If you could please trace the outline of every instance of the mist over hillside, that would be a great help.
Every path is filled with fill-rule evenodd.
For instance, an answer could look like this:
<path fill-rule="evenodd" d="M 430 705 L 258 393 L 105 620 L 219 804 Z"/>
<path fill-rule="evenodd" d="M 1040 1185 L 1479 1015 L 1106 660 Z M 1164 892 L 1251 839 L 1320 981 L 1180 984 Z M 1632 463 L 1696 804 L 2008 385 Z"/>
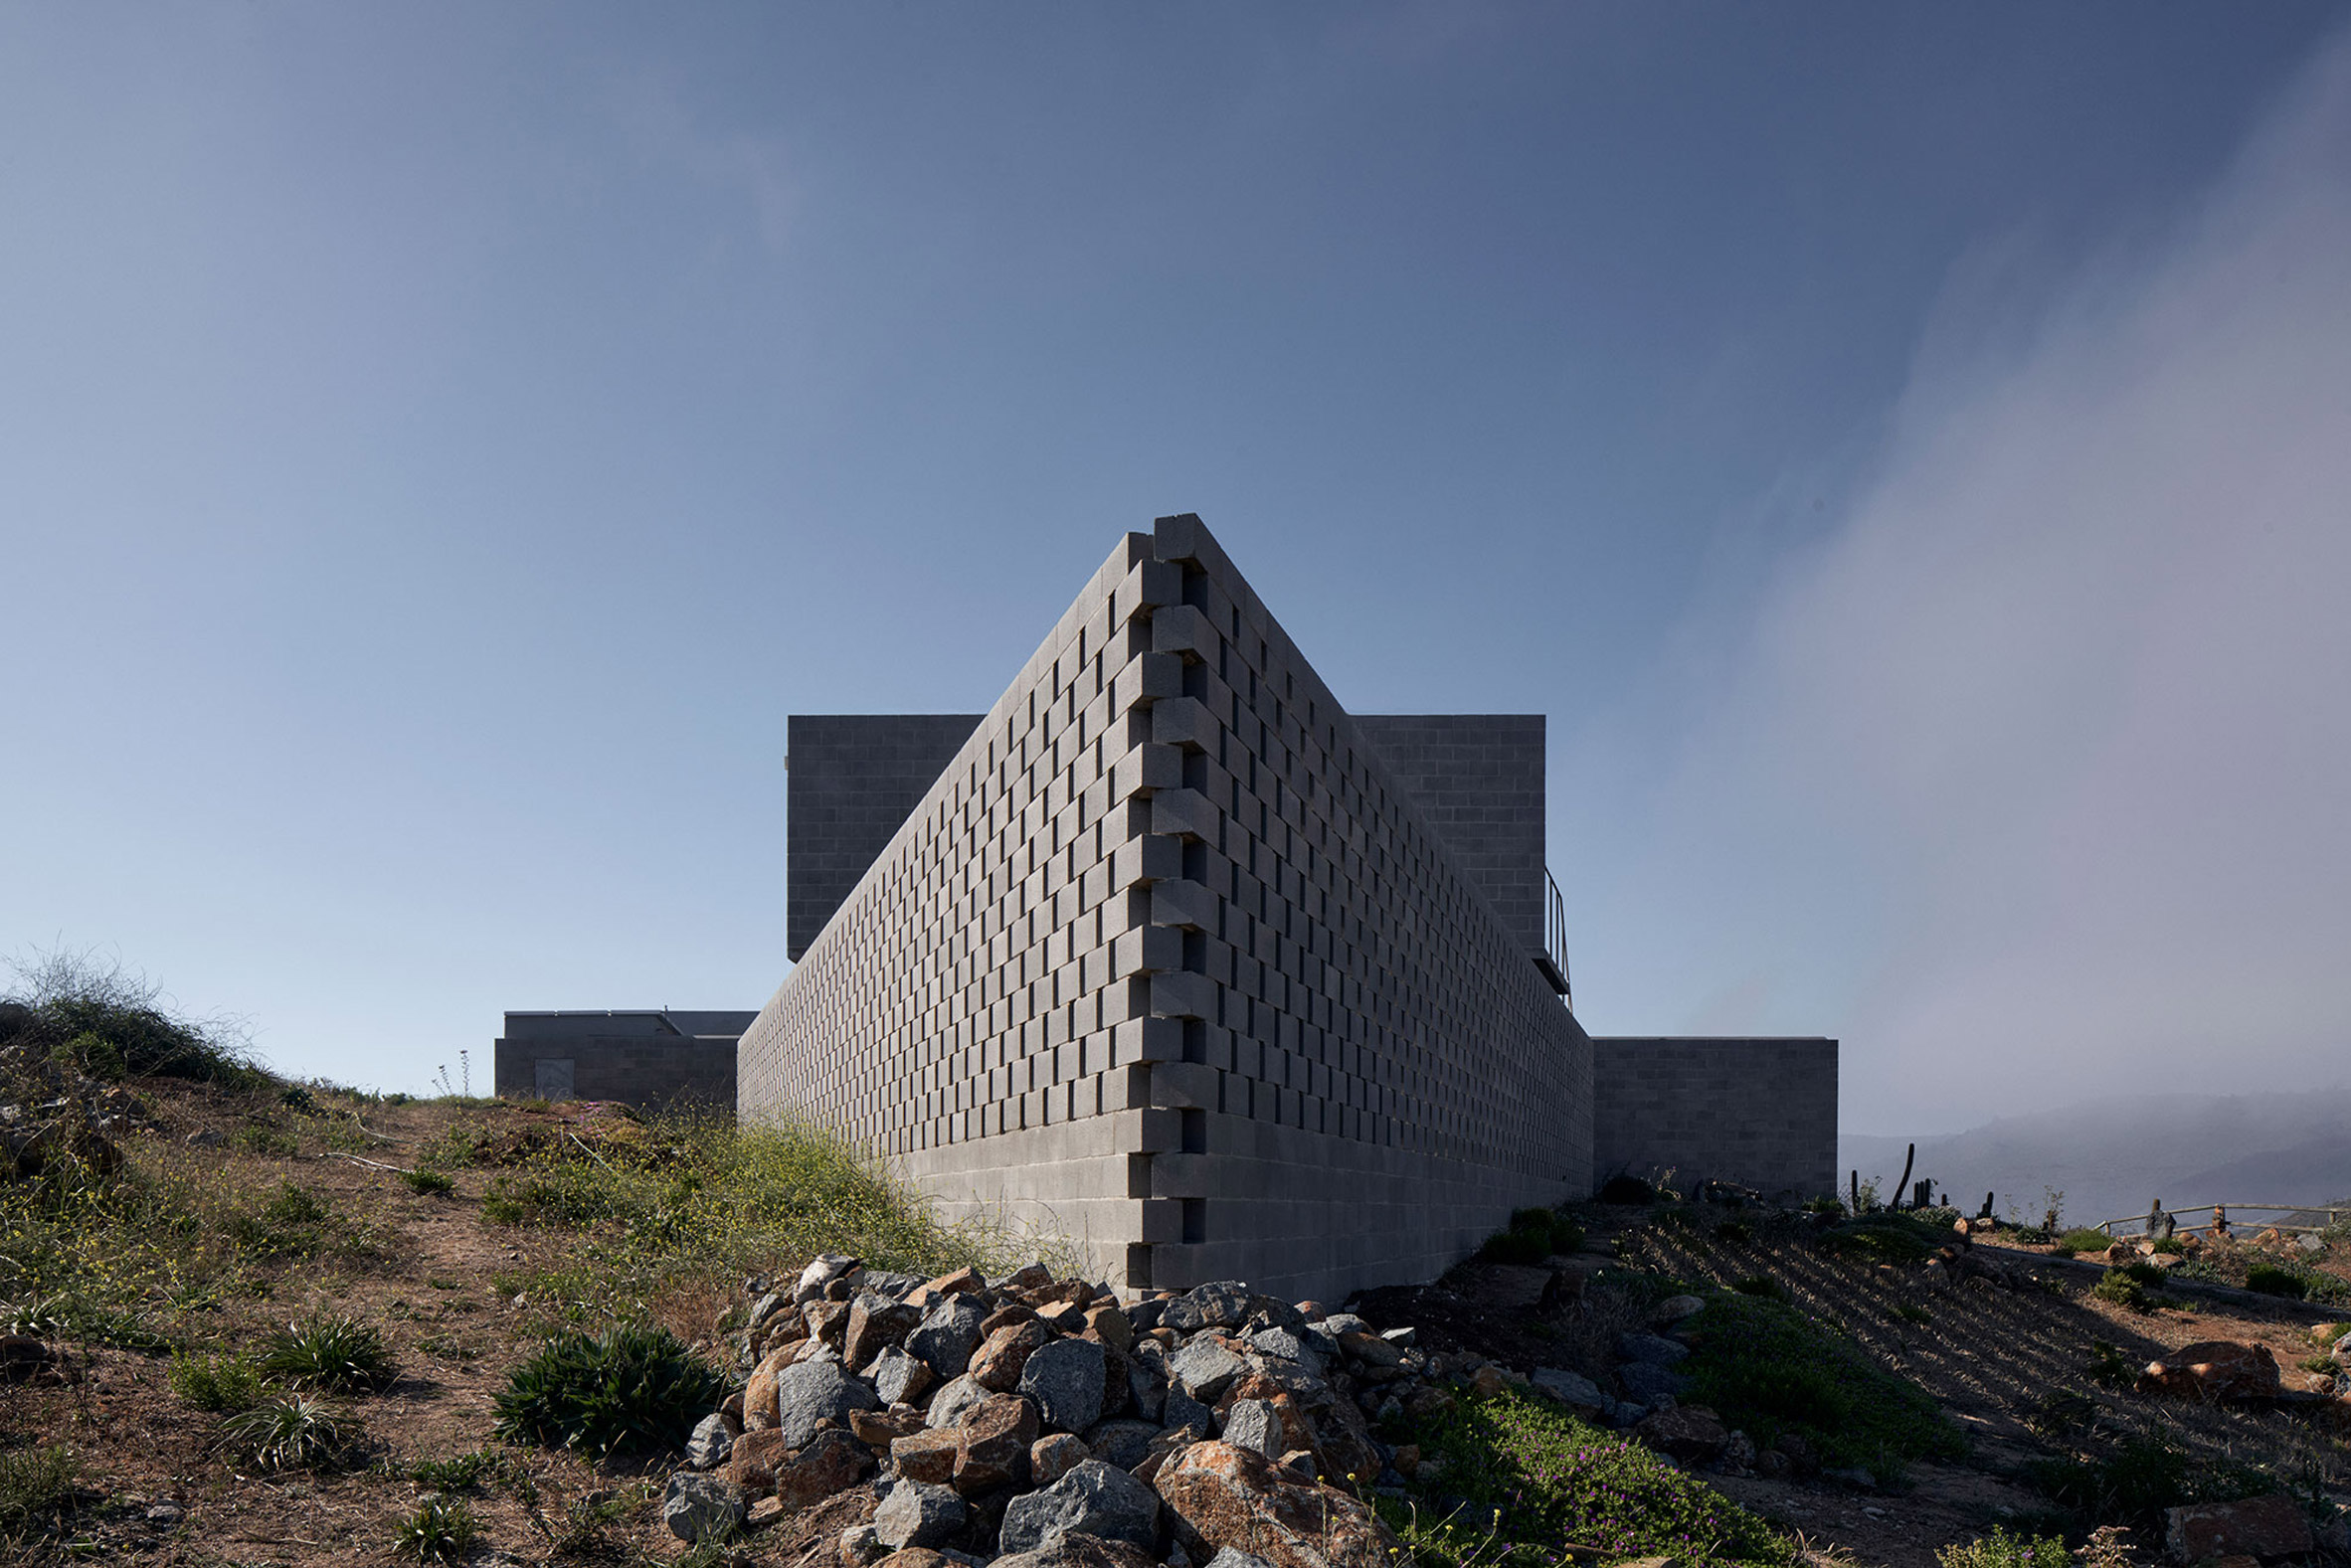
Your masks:
<path fill-rule="evenodd" d="M 2066 1216 L 2082 1224 L 2142 1212 L 2158 1196 L 2171 1208 L 2209 1202 L 2322 1203 L 2351 1196 L 2351 1086 L 2323 1090 L 2214 1097 L 2181 1094 L 2121 1096 L 2003 1118 L 1958 1133 L 1920 1137 L 1913 1179 L 1930 1178 L 1971 1212 L 1991 1190 L 1999 1213 L 2038 1219 L 2046 1187 L 2063 1192 Z M 1892 1198 L 1908 1138 L 1848 1132 L 1839 1138 L 1840 1170 L 1878 1179 L 1882 1197 Z"/>

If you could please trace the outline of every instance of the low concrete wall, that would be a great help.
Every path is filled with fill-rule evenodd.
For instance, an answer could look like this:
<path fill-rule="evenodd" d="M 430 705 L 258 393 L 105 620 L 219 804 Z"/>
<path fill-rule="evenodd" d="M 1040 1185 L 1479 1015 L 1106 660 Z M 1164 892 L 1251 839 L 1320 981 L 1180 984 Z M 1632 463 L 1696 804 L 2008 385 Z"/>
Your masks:
<path fill-rule="evenodd" d="M 601 1012 L 507 1013 L 505 1033 L 494 1042 L 493 1093 L 502 1098 L 548 1097 L 622 1102 L 648 1109 L 693 1106 L 732 1111 L 736 1096 L 736 1039 L 754 1015 L 747 1012 Z"/>
<path fill-rule="evenodd" d="M 1762 1190 L 1766 1195 L 1802 1199 L 1836 1192 L 1838 1041 L 1820 1038 L 1691 1037 L 1594 1037 L 1594 1175 L 1598 1182 L 1623 1172 L 1648 1177 L 1671 1168 L 1680 1187 L 1712 1177 Z"/>

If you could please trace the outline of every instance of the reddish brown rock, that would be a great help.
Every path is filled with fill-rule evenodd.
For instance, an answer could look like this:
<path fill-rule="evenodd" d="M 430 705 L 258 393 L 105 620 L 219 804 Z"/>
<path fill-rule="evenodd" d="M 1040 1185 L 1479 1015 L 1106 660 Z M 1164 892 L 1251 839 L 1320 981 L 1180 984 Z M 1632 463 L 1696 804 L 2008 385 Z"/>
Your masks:
<path fill-rule="evenodd" d="M 1194 1562 L 1204 1562 L 1227 1544 L 1264 1559 L 1275 1568 L 1388 1568 L 1403 1555 L 1399 1542 L 1362 1501 L 1343 1491 L 1284 1470 L 1254 1451 L 1207 1441 L 1190 1446 L 1168 1461 L 1155 1477 L 1155 1488 L 1174 1518 L 1176 1534 Z"/>
<path fill-rule="evenodd" d="M 879 1451 L 889 1452 L 896 1441 L 925 1430 L 921 1412 L 908 1409 L 887 1411 L 852 1411 L 848 1417 L 849 1430 L 858 1440 Z"/>
<path fill-rule="evenodd" d="M 893 1473 L 902 1478 L 937 1484 L 948 1484 L 953 1478 L 959 1447 L 959 1433 L 953 1430 L 925 1430 L 894 1440 L 889 1450 Z"/>
<path fill-rule="evenodd" d="M 852 1370 L 862 1370 L 885 1346 L 901 1344 L 923 1316 L 921 1309 L 896 1301 L 870 1296 L 861 1296 L 852 1304 L 844 1332 L 842 1350 L 844 1362 Z"/>
<path fill-rule="evenodd" d="M 968 1374 L 982 1386 L 1000 1393 L 1014 1389 L 1029 1356 L 1054 1336 L 1042 1324 L 1031 1318 L 1024 1321 L 1006 1324 L 990 1333 L 972 1358 Z"/>
<path fill-rule="evenodd" d="M 776 1466 L 773 1473 L 773 1493 L 789 1509 L 798 1510 L 851 1486 L 874 1468 L 874 1456 L 847 1432 L 834 1429 L 819 1433 L 808 1446 Z"/>
<path fill-rule="evenodd" d="M 810 1337 L 829 1345 L 836 1350 L 840 1349 L 851 1308 L 846 1302 L 813 1301 L 804 1305 L 802 1310 Z"/>
<path fill-rule="evenodd" d="M 1041 1431 L 1036 1405 L 1021 1395 L 995 1393 L 965 1413 L 955 1433 L 958 1441 L 952 1483 L 958 1492 L 968 1497 L 1004 1485 L 1024 1487 L 1029 1484 L 1029 1454 Z"/>
<path fill-rule="evenodd" d="M 1038 1289 L 1052 1283 L 1051 1272 L 1042 1263 L 1033 1263 L 1017 1270 L 999 1283 L 1003 1289 L 1015 1293 Z"/>
<path fill-rule="evenodd" d="M 2292 1498 L 2282 1493 L 2237 1501 L 2191 1505 L 2166 1510 L 2166 1541 L 2173 1554 L 2181 1562 L 2194 1563 L 2221 1556 L 2246 1555 L 2265 1560 L 2311 1553 L 2316 1545 L 2306 1511 Z"/>
<path fill-rule="evenodd" d="M 2208 1403 L 2274 1398 L 2280 1391 L 2279 1369 L 2272 1354 L 2264 1345 L 2217 1340 L 2197 1342 L 2166 1353 L 2164 1357 L 2148 1364 L 2136 1383 L 2139 1391 L 2194 1398 Z"/>
<path fill-rule="evenodd" d="M 1635 1426 L 1635 1435 L 1650 1446 L 1688 1464 L 1705 1464 L 1720 1455 L 1730 1439 L 1728 1431 L 1715 1412 L 1703 1406 L 1682 1406 L 1652 1414 Z"/>
<path fill-rule="evenodd" d="M 772 1426 L 748 1430 L 734 1441 L 726 1463 L 717 1473 L 755 1497 L 773 1491 L 776 1468 L 791 1457 L 781 1433 Z"/>
<path fill-rule="evenodd" d="M 982 1321 L 980 1329 L 983 1339 L 1004 1327 L 1032 1320 L 1036 1315 L 1032 1309 L 1018 1303 L 1014 1302 L 1001 1305 Z"/>
<path fill-rule="evenodd" d="M 956 1561 L 933 1549 L 921 1547 L 908 1547 L 890 1553 L 877 1561 L 872 1568 L 960 1568 Z"/>
<path fill-rule="evenodd" d="M 1031 1484 L 1039 1488 L 1049 1486 L 1081 1462 L 1093 1456 L 1083 1439 L 1069 1433 L 1060 1433 L 1040 1438 L 1031 1445 L 1030 1454 Z"/>
<path fill-rule="evenodd" d="M 996 1557 L 992 1568 L 1154 1568 L 1153 1556 L 1124 1541 L 1108 1539 L 1079 1530 L 1054 1535 L 1033 1550 Z"/>
<path fill-rule="evenodd" d="M 1090 1307 L 1085 1313 L 1085 1332 L 1112 1349 L 1123 1352 L 1131 1348 L 1134 1342 L 1134 1332 L 1131 1321 L 1121 1307 L 1114 1303 Z"/>

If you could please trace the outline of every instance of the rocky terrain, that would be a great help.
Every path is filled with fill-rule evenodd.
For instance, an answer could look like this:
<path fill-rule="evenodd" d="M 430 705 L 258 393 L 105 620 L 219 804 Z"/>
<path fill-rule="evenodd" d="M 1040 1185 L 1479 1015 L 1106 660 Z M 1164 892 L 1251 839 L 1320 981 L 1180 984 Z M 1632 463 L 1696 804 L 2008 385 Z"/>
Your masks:
<path fill-rule="evenodd" d="M 595 1107 L 382 1102 L 301 1086 L 94 1079 L 42 1061 L 19 1074 L 0 1192 L 0 1536 L 11 1561 L 117 1560 L 164 1564 L 726 1561 L 936 1568 L 960 1562 L 1299 1568 L 1637 1561 L 2000 1565 L 1986 1539 L 2054 1537 L 2156 1559 L 2343 1560 L 2351 1400 L 2341 1308 L 2243 1290 L 2254 1268 L 2291 1263 L 2301 1279 L 2347 1275 L 2345 1239 L 2241 1238 L 2167 1253 L 2062 1256 L 2061 1238 L 1966 1226 L 1953 1215 L 1800 1213 L 1649 1195 L 1534 1213 L 1444 1280 L 1336 1303 L 1281 1303 L 1233 1282 L 1135 1301 L 1050 1262 L 1010 1266 L 1002 1239 L 950 1236 L 802 1150 L 746 1191 L 762 1213 L 812 1203 L 750 1246 L 766 1263 L 717 1277 L 740 1257 L 749 1154 Z M 525 1367 L 566 1332 L 647 1323 L 711 1391 L 706 1404 L 648 1415 L 631 1443 L 548 1447 L 500 1415 Z M 287 1369 L 286 1347 L 329 1329 L 364 1352 L 360 1376 Z M 324 1427 L 316 1450 L 249 1443 L 256 1416 L 306 1408 Z"/>

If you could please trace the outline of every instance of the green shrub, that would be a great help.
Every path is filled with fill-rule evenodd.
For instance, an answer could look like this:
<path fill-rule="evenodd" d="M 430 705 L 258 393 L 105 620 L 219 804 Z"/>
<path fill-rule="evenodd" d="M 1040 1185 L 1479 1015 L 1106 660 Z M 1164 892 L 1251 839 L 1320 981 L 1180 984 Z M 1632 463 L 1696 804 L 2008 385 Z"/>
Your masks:
<path fill-rule="evenodd" d="M 1439 1489 L 1470 1504 L 1442 1523 L 1428 1523 L 1412 1504 L 1382 1497 L 1379 1509 L 1426 1561 L 1457 1565 L 1496 1560 L 1495 1544 L 1528 1549 L 1503 1560 L 1550 1562 L 1569 1539 L 1617 1558 L 1667 1552 L 1694 1568 L 1730 1563 L 1789 1565 L 1795 1557 L 1787 1543 L 1760 1520 L 1638 1446 L 1585 1424 L 1549 1403 L 1507 1392 L 1493 1399 L 1469 1399 L 1418 1428 L 1414 1438 L 1441 1467 Z"/>
<path fill-rule="evenodd" d="M 605 1172 L 589 1164 L 558 1163 L 524 1173 L 501 1173 L 488 1183 L 480 1210 L 485 1220 L 508 1225 L 557 1225 L 585 1227 L 602 1220 L 631 1218 L 636 1211 L 634 1195 L 611 1180 Z"/>
<path fill-rule="evenodd" d="M 2159 1305 L 2144 1285 L 2124 1269 L 2108 1269 L 2088 1293 L 2097 1299 L 2137 1311 L 2150 1311 Z"/>
<path fill-rule="evenodd" d="M 1485 1241 L 1477 1257 L 1482 1262 L 1521 1265 L 1537 1265 L 1553 1254 L 1572 1252 L 1582 1244 L 1583 1229 L 1553 1208 L 1521 1208 L 1512 1214 L 1507 1228 Z"/>
<path fill-rule="evenodd" d="M 1831 1228 L 1821 1234 L 1818 1245 L 1830 1255 L 1905 1266 L 1920 1263 L 1949 1241 L 1948 1234 L 1909 1217 L 1888 1211 L 1879 1211 Z"/>
<path fill-rule="evenodd" d="M 325 1468 L 342 1462 L 356 1437 L 356 1424 L 321 1401 L 304 1395 L 286 1394 L 270 1397 L 222 1423 L 222 1444 L 250 1464 L 271 1471 Z"/>
<path fill-rule="evenodd" d="M 2149 1243 L 2154 1253 L 2163 1255 L 2180 1256 L 2186 1252 L 2185 1244 L 2176 1237 L 2165 1237 Z"/>
<path fill-rule="evenodd" d="M 299 1141 L 293 1134 L 282 1130 L 263 1125 L 250 1125 L 242 1129 L 231 1138 L 231 1145 L 241 1151 L 256 1155 L 284 1157 L 299 1153 Z"/>
<path fill-rule="evenodd" d="M 1771 1299 L 1785 1299 L 1786 1292 L 1777 1280 L 1770 1276 L 1759 1275 L 1739 1278 L 1731 1282 L 1731 1290 L 1743 1295 Z"/>
<path fill-rule="evenodd" d="M 2182 1504 L 2234 1500 L 2274 1490 L 2276 1481 L 2260 1470 L 2226 1461 L 2195 1464 L 2179 1445 L 2161 1436 L 2138 1434 L 2127 1437 L 2104 1454 L 2080 1454 L 2037 1462 L 2026 1472 L 2031 1482 L 2054 1500 L 2097 1523 L 2153 1524 L 2166 1508 Z"/>
<path fill-rule="evenodd" d="M 78 953 L 60 950 L 14 965 L 21 983 L 6 997 L 29 1009 L 24 1032 L 92 1076 L 114 1079 L 130 1076 L 165 1076 L 210 1083 L 245 1092 L 269 1089 L 276 1080 L 253 1062 L 244 1027 L 234 1019 L 193 1020 L 166 1011 L 159 987 L 117 961 L 99 959 L 91 950 Z"/>
<path fill-rule="evenodd" d="M 2138 1370 L 2112 1343 L 2099 1339 L 2092 1339 L 2087 1371 L 2092 1381 L 2104 1387 L 2119 1389 L 2133 1386 Z"/>
<path fill-rule="evenodd" d="M 666 1330 L 655 1326 L 621 1324 L 594 1338 L 575 1329 L 558 1332 L 512 1374 L 507 1388 L 493 1398 L 497 1434 L 505 1440 L 575 1448 L 599 1456 L 625 1452 L 664 1452 L 682 1447 L 694 1424 L 724 1397 L 727 1381 Z"/>
<path fill-rule="evenodd" d="M 446 1196 L 453 1192 L 453 1181 L 447 1173 L 421 1166 L 402 1173 L 403 1180 L 414 1191 L 420 1194 Z"/>
<path fill-rule="evenodd" d="M 2104 1252 L 2112 1245 L 2114 1238 L 2101 1230 L 2087 1227 L 2070 1229 L 2057 1237 L 2053 1245 L 2055 1251 L 2064 1256 L 2071 1256 L 2084 1252 Z"/>
<path fill-rule="evenodd" d="M 447 1459 L 417 1462 L 409 1467 L 408 1478 L 421 1488 L 432 1491 L 450 1491 L 471 1489 L 499 1474 L 504 1464 L 500 1457 L 485 1451 L 478 1450 Z"/>
<path fill-rule="evenodd" d="M 259 1364 L 264 1374 L 292 1386 L 347 1392 L 382 1388 L 397 1376 L 396 1364 L 379 1330 L 348 1316 L 315 1314 L 272 1333 L 264 1345 Z"/>
<path fill-rule="evenodd" d="M 14 1450 L 0 1450 L 0 1543 L 18 1542 L 31 1535 L 55 1531 L 74 1509 L 81 1465 L 63 1444 Z"/>
<path fill-rule="evenodd" d="M 1996 1527 L 1991 1535 L 1968 1544 L 1941 1548 L 1934 1554 L 1941 1568 L 2070 1568 L 2071 1558 L 2062 1536 L 2030 1536 L 2010 1533 L 2003 1527 Z"/>
<path fill-rule="evenodd" d="M 182 1354 L 174 1358 L 166 1374 L 170 1385 L 181 1401 L 195 1410 L 212 1413 L 236 1412 L 250 1408 L 264 1396 L 264 1384 L 260 1373 L 250 1362 L 239 1356 Z"/>
<path fill-rule="evenodd" d="M 2306 1281 L 2293 1271 L 2273 1265 L 2257 1263 L 2248 1267 L 2246 1289 L 2261 1294 L 2299 1300 L 2306 1296 L 2308 1289 Z"/>
<path fill-rule="evenodd" d="M 437 1497 L 424 1500 L 410 1517 L 401 1524 L 395 1534 L 393 1549 L 395 1555 L 425 1563 L 454 1564 L 463 1561 L 479 1530 L 470 1508 L 463 1500 Z"/>
<path fill-rule="evenodd" d="M 1919 1387 L 1873 1361 L 1857 1343 L 1779 1300 L 1720 1293 L 1688 1325 L 1695 1352 L 1681 1366 L 1690 1381 L 1689 1402 L 1711 1406 L 1729 1427 L 1743 1429 L 1762 1447 L 1791 1432 L 1806 1439 L 1830 1467 L 1864 1467 L 1890 1481 L 1908 1459 L 1956 1458 L 1966 1452 L 1966 1440 Z"/>
<path fill-rule="evenodd" d="M 328 1249 L 328 1228 L 335 1218 L 331 1205 L 310 1191 L 288 1180 L 258 1208 L 230 1212 L 223 1222 L 223 1231 L 237 1246 L 266 1258 L 308 1258 Z"/>

